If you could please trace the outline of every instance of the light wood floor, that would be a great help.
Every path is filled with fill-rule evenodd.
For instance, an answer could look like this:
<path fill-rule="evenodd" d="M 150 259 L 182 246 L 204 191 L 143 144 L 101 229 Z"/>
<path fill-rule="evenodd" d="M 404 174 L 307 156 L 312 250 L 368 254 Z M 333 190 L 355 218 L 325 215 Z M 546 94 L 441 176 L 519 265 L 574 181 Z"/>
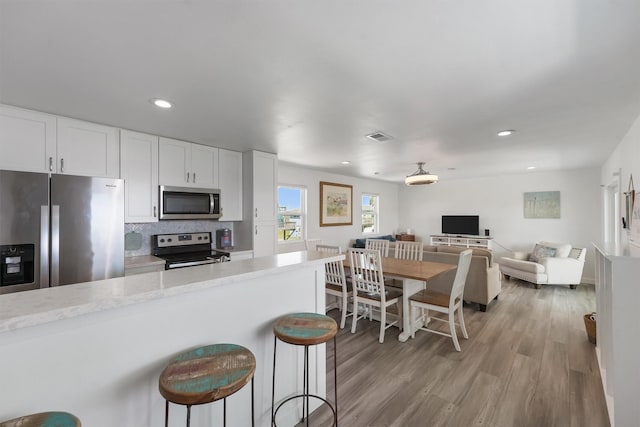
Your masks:
<path fill-rule="evenodd" d="M 398 329 L 388 328 L 384 344 L 377 343 L 379 323 L 360 320 L 356 334 L 350 334 L 351 321 L 338 335 L 338 370 L 339 424 L 346 427 L 369 426 L 536 426 L 605 427 L 609 424 L 594 347 L 586 338 L 582 315 L 595 310 L 594 286 L 583 285 L 574 290 L 561 286 L 550 286 L 537 290 L 531 285 L 517 280 L 504 280 L 498 301 L 493 302 L 486 313 L 476 311 L 475 305 L 466 306 L 464 311 L 469 340 L 461 339 L 462 353 L 455 352 L 450 338 L 419 331 L 415 339 L 402 343 L 397 342 Z M 333 401 L 333 347 L 328 345 L 327 373 L 328 397 Z M 331 425 L 329 409 L 321 408 L 314 415 L 314 425 Z M 338 310 L 332 310 L 329 315 L 338 318 Z"/>

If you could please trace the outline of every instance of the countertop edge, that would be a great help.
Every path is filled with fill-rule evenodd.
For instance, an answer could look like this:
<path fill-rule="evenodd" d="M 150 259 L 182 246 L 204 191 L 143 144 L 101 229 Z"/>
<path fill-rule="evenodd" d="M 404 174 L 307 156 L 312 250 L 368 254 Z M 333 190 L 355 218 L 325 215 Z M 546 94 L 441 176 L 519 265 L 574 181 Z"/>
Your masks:
<path fill-rule="evenodd" d="M 286 272 L 323 264 L 327 262 L 344 259 L 343 255 L 301 251 L 228 263 L 206 265 L 170 271 L 151 272 L 137 275 L 17 293 L 0 295 L 0 312 L 7 316 L 0 319 L 0 333 L 7 332 L 80 316 L 86 314 L 101 312 L 117 308 L 159 299 L 213 288 L 256 278 L 266 275 Z M 15 305 L 24 305 L 23 313 L 9 314 L 16 311 Z M 58 305 L 50 308 L 47 303 Z M 76 301 L 68 302 L 74 299 L 74 292 Z M 125 288 L 130 292 L 125 294 Z"/>

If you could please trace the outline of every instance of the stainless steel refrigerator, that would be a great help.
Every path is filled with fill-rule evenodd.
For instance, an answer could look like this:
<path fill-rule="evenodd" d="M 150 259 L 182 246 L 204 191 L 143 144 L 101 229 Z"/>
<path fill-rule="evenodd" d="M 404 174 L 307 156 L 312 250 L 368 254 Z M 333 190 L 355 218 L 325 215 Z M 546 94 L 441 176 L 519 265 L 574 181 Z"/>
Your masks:
<path fill-rule="evenodd" d="M 124 272 L 124 181 L 118 179 L 10 171 L 0 171 L 0 294 L 11 292 L 63 285 L 123 276 Z"/>

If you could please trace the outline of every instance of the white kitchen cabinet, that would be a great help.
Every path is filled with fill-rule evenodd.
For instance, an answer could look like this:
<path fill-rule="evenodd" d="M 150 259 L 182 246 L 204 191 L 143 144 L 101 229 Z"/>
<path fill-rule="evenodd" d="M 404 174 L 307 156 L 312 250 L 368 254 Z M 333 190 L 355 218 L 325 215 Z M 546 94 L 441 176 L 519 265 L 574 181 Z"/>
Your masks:
<path fill-rule="evenodd" d="M 119 145 L 119 130 L 112 127 L 71 119 L 59 117 L 57 121 L 57 161 L 53 171 L 64 174 L 103 177 L 119 178 L 120 174 L 119 167 L 120 160 Z"/>
<path fill-rule="evenodd" d="M 121 130 L 121 178 L 125 180 L 125 223 L 145 223 L 158 222 L 158 137 L 131 131 Z"/>
<path fill-rule="evenodd" d="M 627 248 L 616 245 L 595 244 L 596 300 L 597 321 L 596 326 L 597 354 L 601 377 L 611 426 L 637 426 L 640 419 L 640 408 L 637 397 L 640 393 L 640 370 L 637 363 L 640 347 L 637 337 L 637 303 L 640 299 L 640 288 L 637 283 L 637 279 L 640 275 L 640 247 L 631 241 Z"/>
<path fill-rule="evenodd" d="M 277 221 L 277 216 L 278 212 L 277 205 L 277 157 L 273 154 L 253 152 L 253 161 L 254 215 L 256 221 Z"/>
<path fill-rule="evenodd" d="M 161 137 L 159 143 L 159 185 L 198 187 L 207 188 L 218 188 L 218 148 L 167 138 Z"/>
<path fill-rule="evenodd" d="M 258 222 L 254 223 L 253 252 L 254 257 L 258 257 L 272 255 L 276 254 L 277 234 L 278 229 L 277 226 L 277 222 L 270 222 Z"/>
<path fill-rule="evenodd" d="M 120 178 L 119 166 L 120 159 L 119 150 L 118 129 L 101 125 L 18 108 L 0 104 L 0 168 L 4 169 L 48 173 L 59 173 L 88 176 Z"/>
<path fill-rule="evenodd" d="M 254 251 L 254 257 L 276 254 L 277 229 L 277 156 L 273 154 L 253 151 L 243 153 L 243 204 L 244 220 L 238 226 L 239 231 L 236 235 L 239 247 L 251 247 Z"/>
<path fill-rule="evenodd" d="M 242 210 L 243 202 L 242 198 L 243 190 L 242 157 L 242 153 L 223 149 L 219 149 L 219 186 L 221 193 L 222 221 L 240 221 L 244 218 Z"/>
<path fill-rule="evenodd" d="M 56 116 L 4 105 L 0 105 L 0 169 L 48 173 L 54 166 L 54 161 L 56 157 Z"/>

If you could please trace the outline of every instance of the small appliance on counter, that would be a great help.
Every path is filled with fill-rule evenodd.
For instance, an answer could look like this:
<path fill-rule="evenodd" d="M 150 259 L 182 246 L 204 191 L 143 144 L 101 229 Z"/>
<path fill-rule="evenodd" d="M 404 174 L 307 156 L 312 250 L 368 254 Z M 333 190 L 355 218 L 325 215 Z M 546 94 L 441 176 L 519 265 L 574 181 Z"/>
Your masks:
<path fill-rule="evenodd" d="M 153 249 L 152 254 L 166 261 L 165 270 L 208 264 L 226 262 L 230 261 L 230 253 L 211 249 L 211 232 L 197 232 L 195 233 L 167 234 L 153 235 L 152 240 Z"/>
<path fill-rule="evenodd" d="M 221 249 L 233 249 L 232 236 L 232 232 L 229 228 L 216 229 L 216 248 Z"/>

